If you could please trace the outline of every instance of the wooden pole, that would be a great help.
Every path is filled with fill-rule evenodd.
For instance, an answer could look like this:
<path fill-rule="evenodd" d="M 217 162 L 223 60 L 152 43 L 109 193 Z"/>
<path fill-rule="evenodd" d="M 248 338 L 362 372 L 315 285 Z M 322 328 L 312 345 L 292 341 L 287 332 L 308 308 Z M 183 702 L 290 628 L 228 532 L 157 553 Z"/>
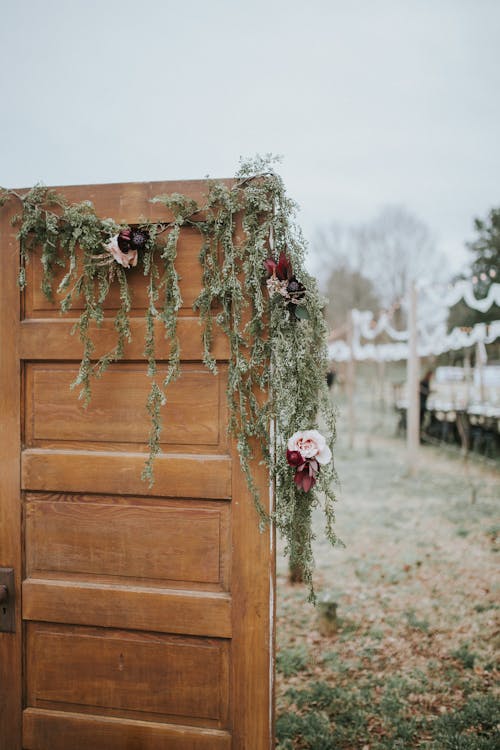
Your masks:
<path fill-rule="evenodd" d="M 379 405 L 382 410 L 385 410 L 385 360 L 380 359 L 377 361 L 378 377 Z"/>
<path fill-rule="evenodd" d="M 410 476 L 416 473 L 418 462 L 420 430 L 419 385 L 419 362 L 417 346 L 417 291 L 415 282 L 411 283 L 409 294 L 409 348 L 407 366 L 408 405 L 407 412 L 407 454 L 408 472 Z"/>
<path fill-rule="evenodd" d="M 348 325 L 348 335 L 347 335 L 350 354 L 350 358 L 347 363 L 347 386 L 348 408 L 348 429 L 349 449 L 353 449 L 354 445 L 355 411 L 354 413 L 354 391 L 355 369 L 354 351 L 353 344 L 354 330 L 353 315 L 351 310 Z"/>
<path fill-rule="evenodd" d="M 477 342 L 476 347 L 476 370 L 478 374 L 479 386 L 479 393 L 480 403 L 484 404 L 486 400 L 485 394 L 484 379 L 484 365 L 485 359 L 484 352 L 485 354 L 484 346 L 484 342 Z"/>

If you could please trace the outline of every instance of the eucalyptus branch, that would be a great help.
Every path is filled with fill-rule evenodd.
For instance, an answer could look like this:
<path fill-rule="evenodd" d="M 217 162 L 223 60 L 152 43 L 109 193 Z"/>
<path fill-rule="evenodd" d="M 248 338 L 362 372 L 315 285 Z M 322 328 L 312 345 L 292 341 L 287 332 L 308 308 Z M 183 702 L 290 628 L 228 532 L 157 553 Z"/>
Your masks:
<path fill-rule="evenodd" d="M 272 159 L 260 158 L 243 164 L 232 185 L 209 180 L 203 206 L 180 194 L 157 196 L 151 201 L 162 205 L 168 213 L 165 220 L 140 222 L 137 226 L 149 238 L 138 256 L 146 279 L 148 299 L 144 350 L 151 387 L 145 407 L 151 420 L 147 457 L 142 476 L 151 485 L 154 480 L 154 461 L 161 449 L 162 414 L 171 382 L 180 376 L 181 355 L 177 324 L 182 302 L 176 265 L 178 240 L 185 228 L 196 228 L 200 235 L 201 291 L 193 306 L 200 316 L 204 365 L 217 375 L 217 363 L 212 350 L 215 329 L 219 329 L 229 342 L 227 399 L 229 412 L 228 431 L 235 439 L 241 465 L 262 526 L 272 520 L 284 537 L 292 563 L 300 568 L 314 600 L 311 517 L 314 507 L 323 508 L 327 539 L 336 544 L 333 484 L 336 479 L 333 463 L 321 468 L 316 485 L 307 492 L 298 486 L 286 458 L 287 439 L 296 431 L 320 428 L 327 432 L 327 442 L 332 451 L 336 426 L 325 378 L 327 366 L 326 329 L 320 297 L 314 280 L 304 268 L 305 242 L 295 223 L 296 204 L 287 196 L 281 177 L 272 170 Z M 21 202 L 21 212 L 14 218 L 20 244 L 20 287 L 26 284 L 25 266 L 36 250 L 42 263 L 42 291 L 53 300 L 55 271 L 61 267 L 63 275 L 56 290 L 62 314 L 69 312 L 76 298 L 83 298 L 83 309 L 75 325 L 82 344 L 82 358 L 73 387 L 78 386 L 85 405 L 90 402 L 92 378 L 102 375 L 111 363 L 123 358 L 126 343 L 131 340 L 130 315 L 132 308 L 127 269 L 116 263 L 106 242 L 131 232 L 112 220 L 99 218 L 90 202 L 71 204 L 48 188 L 38 185 L 25 194 L 0 188 L 0 208 L 12 197 Z M 120 305 L 112 319 L 116 336 L 115 346 L 99 358 L 95 357 L 94 330 L 103 324 L 105 303 L 111 289 L 119 285 Z M 266 288 L 264 267 L 271 255 L 274 263 L 284 253 L 297 281 L 295 288 L 279 286 L 280 294 Z M 275 485 L 275 507 L 271 517 L 266 512 L 252 473 L 254 464 L 264 461 Z M 162 326 L 170 348 L 166 371 L 159 377 L 156 347 L 156 327 Z M 271 421 L 274 426 L 272 447 L 269 435 Z"/>

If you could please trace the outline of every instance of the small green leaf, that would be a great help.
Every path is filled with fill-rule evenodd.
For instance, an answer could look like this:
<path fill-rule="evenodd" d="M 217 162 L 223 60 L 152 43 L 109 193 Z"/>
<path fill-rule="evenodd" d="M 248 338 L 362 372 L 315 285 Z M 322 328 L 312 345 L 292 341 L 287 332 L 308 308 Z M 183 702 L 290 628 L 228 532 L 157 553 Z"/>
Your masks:
<path fill-rule="evenodd" d="M 306 307 L 301 305 L 295 305 L 295 314 L 298 319 L 304 320 L 308 320 L 309 318 L 309 314 Z"/>

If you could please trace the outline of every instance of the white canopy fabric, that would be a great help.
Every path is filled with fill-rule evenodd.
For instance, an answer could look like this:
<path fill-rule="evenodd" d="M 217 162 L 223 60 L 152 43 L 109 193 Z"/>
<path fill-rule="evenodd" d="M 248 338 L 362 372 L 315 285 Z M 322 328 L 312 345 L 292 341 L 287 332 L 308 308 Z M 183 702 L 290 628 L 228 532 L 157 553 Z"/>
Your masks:
<path fill-rule="evenodd" d="M 359 329 L 360 336 L 368 340 L 372 340 L 385 331 L 391 338 L 397 341 L 404 341 L 408 340 L 409 334 L 408 330 L 402 331 L 397 330 L 391 325 L 389 313 L 383 312 L 375 322 L 373 313 L 369 311 L 361 311 L 354 309 L 352 312 L 352 318 L 354 327 Z"/>
<path fill-rule="evenodd" d="M 450 350 L 456 350 L 472 346 L 480 342 L 487 344 L 492 343 L 500 337 L 500 321 L 495 321 L 487 325 L 483 323 L 476 324 L 469 332 L 456 327 L 452 332 L 443 336 L 439 331 L 433 336 L 419 341 L 417 348 L 419 356 L 436 356 Z M 353 350 L 354 360 L 396 361 L 408 358 L 409 352 L 408 342 L 404 342 L 380 344 L 361 344 L 359 337 L 353 337 Z M 346 341 L 339 340 L 330 343 L 328 348 L 330 359 L 337 361 L 347 361 L 351 359 L 351 353 L 350 348 Z"/>
<path fill-rule="evenodd" d="M 474 292 L 474 286 L 472 280 L 462 280 L 455 283 L 446 293 L 444 300 L 440 299 L 440 304 L 445 304 L 448 308 L 452 307 L 462 299 L 468 307 L 481 312 L 486 312 L 491 308 L 493 304 L 500 306 L 500 284 L 496 283 L 490 285 L 487 296 L 482 299 L 477 299 Z"/>
<path fill-rule="evenodd" d="M 417 347 L 419 356 L 438 355 L 447 351 L 460 349 L 481 343 L 486 344 L 491 343 L 500 337 L 500 321 L 495 321 L 489 324 L 479 323 L 469 330 L 456 328 L 447 334 L 446 325 L 449 308 L 463 299 L 468 306 L 481 312 L 486 312 L 494 304 L 500 305 L 500 284 L 491 284 L 486 298 L 479 300 L 475 297 L 473 284 L 470 279 L 458 282 L 443 295 L 437 297 L 434 289 L 427 287 L 422 288 L 418 309 L 418 343 Z M 352 313 L 353 336 L 352 347 L 352 357 L 356 360 L 395 361 L 409 358 L 409 330 L 398 331 L 392 326 L 390 313 L 383 312 L 376 321 L 371 311 L 361 311 L 354 309 Z M 331 359 L 338 361 L 347 361 L 351 359 L 351 348 L 345 340 L 339 340 L 329 343 L 329 354 Z M 394 342 L 384 344 L 362 343 L 362 339 L 372 342 L 382 333 L 387 334 Z"/>

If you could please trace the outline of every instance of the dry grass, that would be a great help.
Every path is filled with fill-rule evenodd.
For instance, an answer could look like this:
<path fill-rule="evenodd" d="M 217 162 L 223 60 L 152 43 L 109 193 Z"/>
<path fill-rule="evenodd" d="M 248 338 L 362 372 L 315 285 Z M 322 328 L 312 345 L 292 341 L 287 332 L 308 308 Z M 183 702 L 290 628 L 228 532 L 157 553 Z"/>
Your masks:
<path fill-rule="evenodd" d="M 405 477 L 405 442 L 394 437 L 395 415 L 378 411 L 365 398 L 354 450 L 347 450 L 341 419 L 336 460 L 341 483 L 338 508 L 338 532 L 347 547 L 333 551 L 319 535 L 315 545 L 317 567 L 315 579 L 318 592 L 329 592 L 338 603 L 338 629 L 332 636 L 323 637 L 318 630 L 318 614 L 305 600 L 304 587 L 288 585 L 286 561 L 278 562 L 278 668 L 277 691 L 279 747 L 324 750 L 331 748 L 447 748 L 489 750 L 497 746 L 494 690 L 499 615 L 497 556 L 499 473 L 494 468 L 471 461 L 466 471 L 460 458 L 427 446 L 422 447 L 419 474 L 413 478 Z"/>

